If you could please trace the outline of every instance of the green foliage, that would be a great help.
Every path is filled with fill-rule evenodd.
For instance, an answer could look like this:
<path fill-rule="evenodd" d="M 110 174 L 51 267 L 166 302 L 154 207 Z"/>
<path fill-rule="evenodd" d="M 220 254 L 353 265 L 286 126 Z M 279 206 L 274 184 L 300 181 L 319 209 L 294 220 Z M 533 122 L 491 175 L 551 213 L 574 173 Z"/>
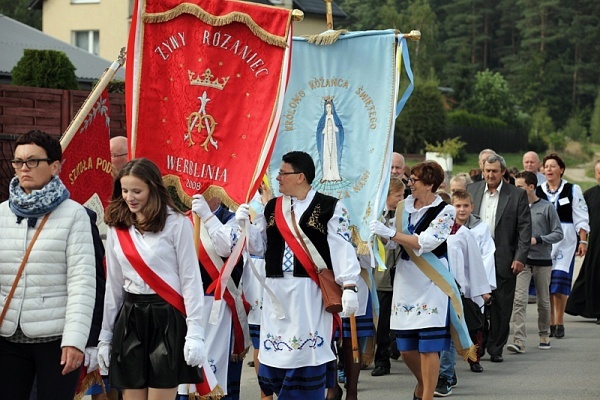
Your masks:
<path fill-rule="evenodd" d="M 463 110 L 457 110 L 448 113 L 447 115 L 449 124 L 451 126 L 470 127 L 477 128 L 506 129 L 510 126 L 505 122 L 497 118 L 488 117 L 483 115 L 476 115 Z"/>
<path fill-rule="evenodd" d="M 581 115 L 577 114 L 569 118 L 563 131 L 565 136 L 569 139 L 579 141 L 587 139 L 588 132 L 587 128 L 583 124 Z"/>
<path fill-rule="evenodd" d="M 456 137 L 452 138 L 446 139 L 441 142 L 437 141 L 433 144 L 425 142 L 425 150 L 428 152 L 434 152 L 438 153 L 441 157 L 447 156 L 457 159 L 462 155 L 463 159 L 466 154 L 464 150 L 466 143 L 460 140 L 460 137 Z"/>
<path fill-rule="evenodd" d="M 125 81 L 116 79 L 112 79 L 108 84 L 107 87 L 109 93 L 117 93 L 121 94 L 125 93 Z"/>
<path fill-rule="evenodd" d="M 595 100 L 594 106 L 591 119 L 590 128 L 590 140 L 594 143 L 600 143 L 600 90 L 599 90 Z"/>
<path fill-rule="evenodd" d="M 0 0 L 0 13 L 8 17 L 16 20 L 39 30 L 42 30 L 42 14 L 41 10 L 29 10 L 28 6 L 31 0 Z"/>
<path fill-rule="evenodd" d="M 16 85 L 70 90 L 79 88 L 75 73 L 75 68 L 65 53 L 60 51 L 50 50 L 41 50 L 25 49 L 23 57 L 18 62 L 11 72 L 12 76 L 12 83 Z"/>
<path fill-rule="evenodd" d="M 395 134 L 394 146 L 396 151 L 403 153 L 420 153 L 423 149 L 426 142 L 433 142 L 443 140 L 446 132 L 446 113 L 443 106 L 442 97 L 437 87 L 437 82 L 432 80 L 424 81 L 418 80 L 415 86 L 415 89 L 397 120 Z"/>
<path fill-rule="evenodd" d="M 548 148 L 552 151 L 558 152 L 564 150 L 567 142 L 567 138 L 564 133 L 560 131 L 556 131 L 551 133 L 545 137 L 545 140 L 548 145 Z"/>
<path fill-rule="evenodd" d="M 548 114 L 548 111 L 546 107 L 542 106 L 533 113 L 531 120 L 531 129 L 529 133 L 529 145 L 531 150 L 539 153 L 543 152 L 547 149 L 547 145 L 554 140 L 547 140 L 548 137 L 555 132 L 554 124 Z"/>
<path fill-rule="evenodd" d="M 509 89 L 508 84 L 504 78 L 500 73 L 486 70 L 475 75 L 475 84 L 471 95 L 464 104 L 464 108 L 475 114 L 480 114 L 488 117 L 497 118 L 511 125 L 516 119 L 516 102 Z"/>

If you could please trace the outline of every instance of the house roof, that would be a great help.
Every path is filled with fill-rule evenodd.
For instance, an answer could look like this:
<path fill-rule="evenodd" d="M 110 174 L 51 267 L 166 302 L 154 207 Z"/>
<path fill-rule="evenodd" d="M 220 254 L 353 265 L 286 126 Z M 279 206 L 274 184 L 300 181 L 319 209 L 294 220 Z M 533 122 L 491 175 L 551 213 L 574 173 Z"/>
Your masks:
<path fill-rule="evenodd" d="M 324 0 L 294 0 L 293 3 L 294 8 L 298 8 L 306 14 L 314 14 L 322 16 L 326 16 L 326 6 Z M 336 3 L 332 2 L 332 14 L 334 17 L 347 18 L 348 16 Z"/>
<path fill-rule="evenodd" d="M 47 35 L 40 31 L 4 15 L 0 13 L 0 55 L 0 76 L 10 76 L 11 71 L 23 55 L 24 49 L 32 49 L 55 50 L 64 51 L 76 69 L 75 74 L 79 81 L 88 82 L 98 80 L 110 65 L 112 61 L 109 61 Z M 120 68 L 115 77 L 124 81 L 124 69 Z"/>

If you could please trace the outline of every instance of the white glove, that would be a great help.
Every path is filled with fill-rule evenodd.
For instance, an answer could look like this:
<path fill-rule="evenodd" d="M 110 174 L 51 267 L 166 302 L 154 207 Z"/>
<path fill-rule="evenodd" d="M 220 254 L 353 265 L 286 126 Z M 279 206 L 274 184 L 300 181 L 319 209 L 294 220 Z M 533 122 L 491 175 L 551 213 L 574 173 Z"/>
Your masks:
<path fill-rule="evenodd" d="M 197 194 L 193 195 L 192 206 L 192 211 L 200 217 L 203 221 L 209 218 L 213 214 L 208 204 L 203 195 Z"/>
<path fill-rule="evenodd" d="M 374 220 L 369 223 L 369 227 L 371 234 L 376 235 L 388 240 L 396 234 L 396 230 L 389 227 L 380 221 Z"/>
<path fill-rule="evenodd" d="M 100 341 L 98 345 L 97 350 L 98 354 L 97 355 L 100 371 L 102 375 L 107 375 L 110 363 L 111 342 Z"/>
<path fill-rule="evenodd" d="M 98 348 L 96 347 L 86 347 L 84 353 L 84 365 L 87 369 L 88 372 L 91 372 L 95 370 L 99 367 L 98 360 Z"/>
<path fill-rule="evenodd" d="M 184 358 L 186 362 L 189 366 L 195 367 L 201 365 L 206 361 L 207 355 L 204 339 L 193 337 L 189 337 L 185 339 L 184 352 Z"/>
<path fill-rule="evenodd" d="M 246 225 L 247 221 L 249 221 L 250 215 L 250 208 L 249 204 L 240 204 L 235 214 L 235 218 L 238 223 L 239 227 L 243 229 Z"/>
<path fill-rule="evenodd" d="M 351 290 L 343 290 L 342 299 L 342 310 L 341 317 L 348 317 L 353 314 L 358 310 L 358 297 L 357 293 Z"/>

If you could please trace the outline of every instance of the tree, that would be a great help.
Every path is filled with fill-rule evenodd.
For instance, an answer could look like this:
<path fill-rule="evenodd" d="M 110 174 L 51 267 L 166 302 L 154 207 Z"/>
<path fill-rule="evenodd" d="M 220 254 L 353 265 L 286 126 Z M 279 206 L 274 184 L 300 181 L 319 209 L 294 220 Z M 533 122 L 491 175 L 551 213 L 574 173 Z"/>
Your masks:
<path fill-rule="evenodd" d="M 28 7 L 30 0 L 0 0 L 0 14 L 3 14 L 8 17 L 14 19 L 39 30 L 42 30 L 42 15 L 41 10 L 29 10 Z"/>
<path fill-rule="evenodd" d="M 476 82 L 471 97 L 465 102 L 464 106 L 469 112 L 494 118 L 498 118 L 509 124 L 513 124 L 516 119 L 516 102 L 509 89 L 508 84 L 504 78 L 500 73 L 487 70 L 476 74 Z"/>
<path fill-rule="evenodd" d="M 61 51 L 51 50 L 39 50 L 25 49 L 23 56 L 15 66 L 11 72 L 12 78 L 12 83 L 15 85 L 61 89 L 69 90 L 78 89 L 78 84 L 75 72 L 75 68 L 65 53 Z"/>
<path fill-rule="evenodd" d="M 405 106 L 396 123 L 394 146 L 394 150 L 403 153 L 420 153 L 425 147 L 425 142 L 433 143 L 444 139 L 446 134 L 446 115 L 442 101 L 442 97 L 438 89 L 438 82 L 435 80 L 417 80 L 414 91 Z"/>
<path fill-rule="evenodd" d="M 595 100 L 594 107 L 591 119 L 590 128 L 590 140 L 595 143 L 600 143 L 600 91 L 599 89 Z"/>

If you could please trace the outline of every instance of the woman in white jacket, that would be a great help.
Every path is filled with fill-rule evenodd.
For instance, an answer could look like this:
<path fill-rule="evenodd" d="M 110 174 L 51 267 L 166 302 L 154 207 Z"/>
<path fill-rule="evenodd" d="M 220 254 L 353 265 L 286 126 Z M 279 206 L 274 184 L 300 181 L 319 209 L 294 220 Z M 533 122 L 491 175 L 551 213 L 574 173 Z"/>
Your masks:
<path fill-rule="evenodd" d="M 62 153 L 60 141 L 41 131 L 31 131 L 18 137 L 12 165 L 16 174 L 10 183 L 9 200 L 0 205 L 0 306 L 7 311 L 0 327 L 0 385 L 3 399 L 28 399 L 34 378 L 37 374 L 38 393 L 45 399 L 70 400 L 74 395 L 90 329 L 95 297 L 95 263 L 90 221 L 84 207 L 69 199 L 69 192 L 58 177 Z M 33 246 L 11 300 L 7 299 L 28 246 L 46 214 L 48 218 Z"/>

